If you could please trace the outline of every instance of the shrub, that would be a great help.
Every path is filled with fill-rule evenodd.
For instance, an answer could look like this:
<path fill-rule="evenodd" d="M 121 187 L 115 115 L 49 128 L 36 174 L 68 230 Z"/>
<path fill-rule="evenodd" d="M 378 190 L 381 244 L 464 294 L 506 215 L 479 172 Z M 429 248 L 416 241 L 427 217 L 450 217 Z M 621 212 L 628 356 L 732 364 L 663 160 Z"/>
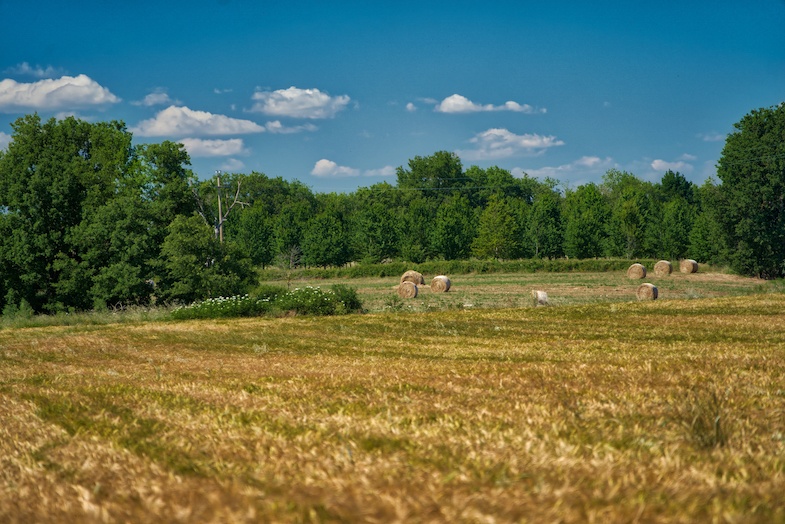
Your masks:
<path fill-rule="evenodd" d="M 315 315 L 319 316 L 350 313 L 362 311 L 362 304 L 355 289 L 342 285 L 334 285 L 331 291 L 323 291 L 317 287 L 309 286 L 288 291 L 278 286 L 261 286 L 257 289 L 255 298 L 248 295 L 213 298 L 174 308 L 171 314 L 172 318 L 178 320 L 195 319 L 243 317 L 259 316 L 290 312 L 302 315 Z"/>

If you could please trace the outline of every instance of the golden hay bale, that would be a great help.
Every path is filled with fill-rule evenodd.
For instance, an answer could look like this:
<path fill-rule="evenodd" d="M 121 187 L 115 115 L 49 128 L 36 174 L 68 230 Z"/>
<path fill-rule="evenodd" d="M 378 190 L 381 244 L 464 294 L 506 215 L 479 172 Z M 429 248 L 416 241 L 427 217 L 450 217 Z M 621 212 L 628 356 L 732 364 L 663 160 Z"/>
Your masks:
<path fill-rule="evenodd" d="M 661 260 L 655 264 L 654 268 L 654 272 L 656 276 L 660 277 L 667 276 L 671 274 L 673 269 L 672 265 L 669 261 Z"/>
<path fill-rule="evenodd" d="M 685 259 L 680 261 L 680 272 L 689 274 L 698 272 L 698 264 L 695 260 L 689 259 Z"/>
<path fill-rule="evenodd" d="M 656 300 L 658 297 L 658 288 L 650 283 L 642 283 L 638 288 L 636 294 L 638 301 L 647 300 Z"/>
<path fill-rule="evenodd" d="M 646 267 L 638 263 L 635 263 L 630 266 L 627 271 L 627 277 L 631 279 L 641 279 L 646 277 Z"/>
<path fill-rule="evenodd" d="M 402 276 L 400 281 L 401 283 L 408 282 L 414 283 L 416 285 L 424 285 L 425 281 L 422 274 L 414 270 L 407 270 Z"/>
<path fill-rule="evenodd" d="M 449 292 L 451 285 L 451 280 L 446 276 L 442 275 L 438 275 L 432 279 L 430 286 L 432 292 Z"/>
<path fill-rule="evenodd" d="M 547 293 L 544 291 L 536 290 L 532 290 L 532 294 L 533 302 L 534 306 L 546 306 L 550 305 Z"/>
<path fill-rule="evenodd" d="M 402 298 L 413 298 L 417 297 L 418 293 L 418 289 L 417 285 L 410 281 L 406 281 L 401 283 L 398 287 L 397 291 L 398 295 Z"/>

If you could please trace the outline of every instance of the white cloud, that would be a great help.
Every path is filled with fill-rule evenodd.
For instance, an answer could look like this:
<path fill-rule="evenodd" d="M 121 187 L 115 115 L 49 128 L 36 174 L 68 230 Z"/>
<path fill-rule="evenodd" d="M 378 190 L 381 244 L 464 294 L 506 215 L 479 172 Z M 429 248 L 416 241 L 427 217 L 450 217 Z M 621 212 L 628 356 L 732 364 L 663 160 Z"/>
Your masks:
<path fill-rule="evenodd" d="M 355 177 L 361 175 L 367 177 L 388 177 L 396 175 L 396 167 L 388 165 L 378 169 L 371 169 L 363 171 L 358 169 L 345 166 L 341 166 L 330 160 L 326 159 L 322 159 L 316 162 L 311 174 L 318 177 Z"/>
<path fill-rule="evenodd" d="M 417 108 L 413 103 L 410 102 L 406 104 L 406 110 L 410 112 L 414 112 L 418 109 Z"/>
<path fill-rule="evenodd" d="M 390 165 L 382 167 L 384 168 L 367 170 L 363 172 L 363 176 L 374 177 L 390 177 L 396 175 L 396 168 Z"/>
<path fill-rule="evenodd" d="M 214 88 L 214 90 L 213 90 L 215 94 L 223 94 L 230 93 L 234 90 L 230 88 L 220 89 L 222 88 Z"/>
<path fill-rule="evenodd" d="M 193 135 L 213 136 L 218 135 L 255 133 L 264 132 L 265 128 L 249 120 L 236 119 L 222 115 L 213 114 L 208 112 L 192 110 L 184 106 L 171 106 L 159 112 L 154 118 L 141 121 L 136 127 L 130 129 L 136 134 L 147 137 L 152 136 L 175 136 L 179 137 Z"/>
<path fill-rule="evenodd" d="M 526 103 L 522 105 L 513 101 L 508 101 L 504 104 L 500 106 L 495 106 L 491 104 L 480 105 L 459 94 L 454 94 L 442 100 L 436 107 L 434 111 L 445 113 L 465 113 L 480 112 L 505 111 L 518 112 L 530 114 L 535 113 L 545 113 L 546 109 L 536 109 Z"/>
<path fill-rule="evenodd" d="M 269 115 L 298 118 L 321 119 L 333 117 L 350 103 L 350 97 L 345 95 L 332 97 L 318 89 L 301 89 L 293 86 L 289 88 L 273 91 L 257 91 L 252 98 L 256 102 L 251 109 L 252 112 L 260 112 Z"/>
<path fill-rule="evenodd" d="M 651 164 L 651 166 L 655 171 L 662 172 L 668 171 L 668 170 L 681 172 L 684 173 L 689 173 L 693 171 L 693 166 L 683 161 L 670 162 L 659 159 L 655 159 Z"/>
<path fill-rule="evenodd" d="M 573 178 L 576 176 L 584 176 L 602 173 L 615 166 L 614 160 L 610 157 L 601 158 L 596 156 L 583 156 L 575 161 L 557 166 L 549 166 L 533 169 L 524 169 L 516 168 L 511 171 L 517 177 L 521 177 L 525 173 L 533 177 L 540 178 L 544 178 L 548 177 L 561 180 L 567 178 Z"/>
<path fill-rule="evenodd" d="M 27 62 L 22 62 L 22 63 L 7 69 L 3 72 L 10 74 L 32 76 L 38 78 L 51 78 L 63 74 L 62 70 L 49 66 L 43 67 L 39 65 L 32 66 Z"/>
<path fill-rule="evenodd" d="M 171 99 L 167 93 L 162 89 L 157 89 L 145 96 L 141 101 L 132 101 L 131 104 L 137 106 L 142 106 L 149 107 L 159 105 L 179 105 L 180 101 Z"/>
<path fill-rule="evenodd" d="M 696 136 L 704 142 L 720 142 L 726 139 L 725 135 L 719 134 L 721 133 L 712 132 L 710 133 L 701 133 Z"/>
<path fill-rule="evenodd" d="M 178 141 L 184 145 L 190 156 L 195 157 L 203 157 L 226 156 L 235 155 L 245 153 L 243 140 L 238 138 L 230 139 L 212 139 L 184 138 Z"/>
<path fill-rule="evenodd" d="M 7 133 L 0 132 L 0 150 L 6 150 L 8 147 L 12 139 L 11 135 L 5 134 Z"/>
<path fill-rule="evenodd" d="M 234 158 L 230 158 L 225 161 L 220 167 L 222 171 L 227 172 L 236 172 L 241 170 L 246 166 L 243 162 L 239 160 Z"/>
<path fill-rule="evenodd" d="M 686 153 L 683 153 L 679 158 L 679 160 L 690 161 L 694 161 L 698 158 L 694 155 Z"/>
<path fill-rule="evenodd" d="M 350 177 L 357 176 L 361 173 L 357 169 L 339 165 L 332 161 L 327 159 L 320 159 L 315 165 L 311 173 L 313 175 L 319 177 Z"/>
<path fill-rule="evenodd" d="M 306 131 L 311 132 L 315 131 L 319 128 L 311 123 L 297 126 L 283 126 L 279 120 L 267 122 L 264 127 L 266 131 L 275 134 L 291 134 Z"/>
<path fill-rule="evenodd" d="M 470 140 L 471 143 L 477 144 L 477 148 L 473 150 L 457 151 L 458 156 L 467 160 L 479 160 L 507 158 L 518 155 L 533 155 L 540 154 L 550 147 L 565 145 L 563 141 L 559 140 L 554 136 L 544 136 L 536 134 L 528 134 L 518 135 L 502 128 L 493 128 L 480 133 Z"/>
<path fill-rule="evenodd" d="M 46 79 L 31 83 L 19 83 L 10 79 L 0 80 L 0 112 L 12 113 L 21 111 L 70 109 L 115 103 L 120 102 L 119 98 L 87 76 L 82 74 L 75 77 L 66 76 L 56 79 Z"/>

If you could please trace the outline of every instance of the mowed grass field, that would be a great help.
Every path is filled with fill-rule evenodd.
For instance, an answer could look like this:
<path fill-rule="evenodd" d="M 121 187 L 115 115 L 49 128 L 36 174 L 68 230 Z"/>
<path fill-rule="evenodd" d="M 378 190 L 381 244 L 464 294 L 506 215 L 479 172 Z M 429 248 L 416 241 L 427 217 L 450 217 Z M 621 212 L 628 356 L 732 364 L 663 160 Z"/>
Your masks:
<path fill-rule="evenodd" d="M 374 313 L 336 317 L 170 322 L 105 321 L 0 330 L 0 522 L 785 522 L 785 296 L 770 285 L 717 273 L 699 274 L 659 282 L 661 300 L 638 303 L 633 296 L 637 284 L 620 275 L 482 275 L 453 277 L 454 291 L 437 296 L 426 293 L 402 305 L 392 299 L 394 280 L 353 282 Z M 554 307 L 531 308 L 530 289 L 547 290 Z"/>

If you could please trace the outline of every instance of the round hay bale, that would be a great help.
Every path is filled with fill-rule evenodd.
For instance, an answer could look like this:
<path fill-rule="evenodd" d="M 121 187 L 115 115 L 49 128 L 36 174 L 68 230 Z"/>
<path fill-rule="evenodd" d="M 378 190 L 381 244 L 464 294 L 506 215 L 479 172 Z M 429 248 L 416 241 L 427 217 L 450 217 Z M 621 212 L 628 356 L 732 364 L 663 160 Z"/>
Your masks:
<path fill-rule="evenodd" d="M 535 307 L 551 305 L 549 303 L 547 292 L 543 291 L 537 290 L 532 290 L 532 294 L 533 302 Z"/>
<path fill-rule="evenodd" d="M 400 284 L 397 291 L 398 295 L 402 298 L 408 299 L 417 297 L 418 293 L 418 289 L 417 285 L 409 281 L 405 281 Z"/>
<path fill-rule="evenodd" d="M 638 301 L 649 300 L 656 300 L 658 297 L 658 288 L 650 283 L 642 283 L 638 288 L 636 294 Z"/>
<path fill-rule="evenodd" d="M 665 260 L 661 260 L 655 264 L 654 268 L 654 272 L 656 276 L 661 277 L 667 276 L 671 274 L 673 269 L 672 265 L 669 261 Z"/>
<path fill-rule="evenodd" d="M 630 266 L 627 271 L 627 277 L 631 279 L 641 279 L 646 277 L 646 268 L 642 264 L 636 263 Z"/>
<path fill-rule="evenodd" d="M 425 281 L 422 274 L 414 270 L 407 270 L 402 276 L 400 281 L 401 283 L 408 282 L 414 283 L 416 285 L 424 285 Z"/>
<path fill-rule="evenodd" d="M 451 286 L 451 282 L 449 278 L 443 275 L 438 275 L 432 279 L 430 286 L 432 292 L 448 292 Z"/>
<path fill-rule="evenodd" d="M 689 274 L 698 272 L 698 264 L 695 260 L 689 259 L 685 259 L 680 261 L 680 272 L 683 273 Z"/>

